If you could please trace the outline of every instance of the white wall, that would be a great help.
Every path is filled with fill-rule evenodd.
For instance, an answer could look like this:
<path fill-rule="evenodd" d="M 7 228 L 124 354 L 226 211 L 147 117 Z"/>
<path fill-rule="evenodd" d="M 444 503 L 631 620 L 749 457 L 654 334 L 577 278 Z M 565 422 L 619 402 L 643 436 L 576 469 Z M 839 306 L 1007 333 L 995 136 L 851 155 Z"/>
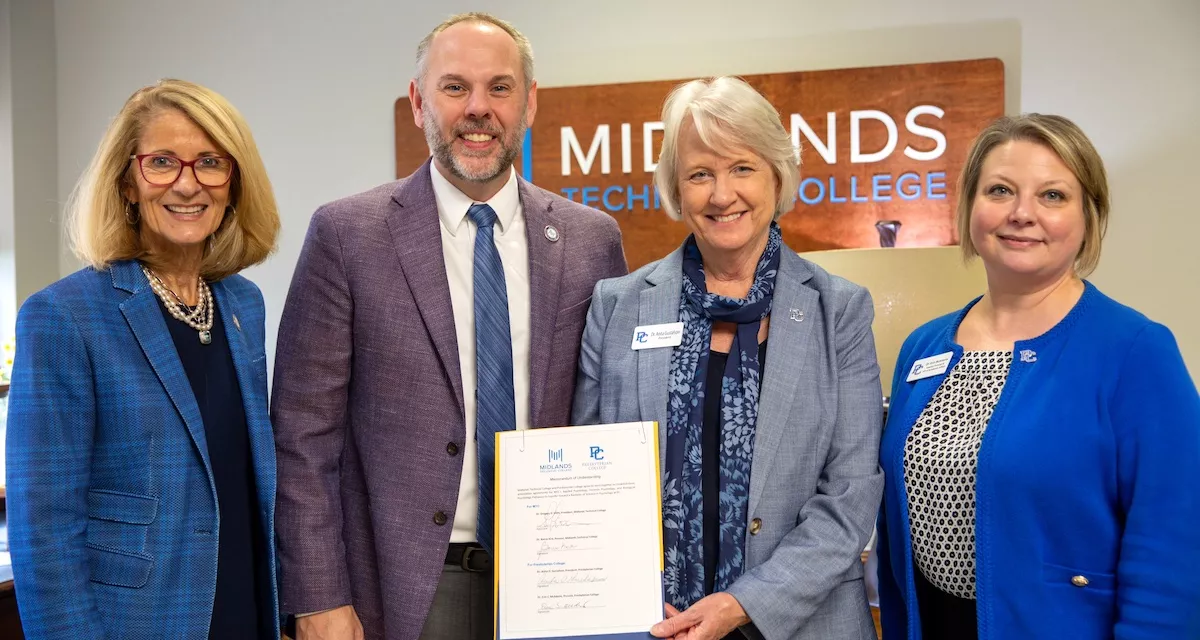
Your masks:
<path fill-rule="evenodd" d="M 392 105 L 406 90 L 416 43 L 437 21 L 457 10 L 488 10 L 512 21 L 532 39 L 542 86 L 675 78 L 718 73 L 754 73 L 995 56 L 1006 61 L 1009 110 L 1060 113 L 1075 119 L 1093 139 L 1108 163 L 1116 207 L 1102 265 L 1093 280 L 1110 294 L 1173 328 L 1193 371 L 1200 371 L 1200 324 L 1196 323 L 1200 252 L 1192 246 L 1200 227 L 1190 201 L 1200 137 L 1200 4 L 1193 0 L 1098 1 L 1024 0 L 985 3 L 956 0 L 867 0 L 838 3 L 808 0 L 662 0 L 451 2 L 212 1 L 204 5 L 126 0 L 56 0 L 59 191 L 63 199 L 92 153 L 106 124 L 133 89 L 168 75 L 211 85 L 241 109 L 252 126 L 274 182 L 285 225 L 277 256 L 247 274 L 263 287 L 272 337 L 310 214 L 320 204 L 391 179 L 394 171 Z M 74 270 L 74 261 L 63 257 L 63 272 Z"/>
<path fill-rule="evenodd" d="M 56 95 L 56 65 L 53 4 L 36 0 L 1 0 L 0 5 L 0 138 L 0 319 L 0 341 L 12 333 L 16 304 L 59 277 L 59 222 Z"/>
<path fill-rule="evenodd" d="M 15 238 L 12 191 L 13 187 L 12 173 L 13 165 L 12 140 L 11 63 L 10 13 L 9 0 L 0 0 L 0 345 L 12 335 L 16 309 L 16 283 L 14 242 Z"/>

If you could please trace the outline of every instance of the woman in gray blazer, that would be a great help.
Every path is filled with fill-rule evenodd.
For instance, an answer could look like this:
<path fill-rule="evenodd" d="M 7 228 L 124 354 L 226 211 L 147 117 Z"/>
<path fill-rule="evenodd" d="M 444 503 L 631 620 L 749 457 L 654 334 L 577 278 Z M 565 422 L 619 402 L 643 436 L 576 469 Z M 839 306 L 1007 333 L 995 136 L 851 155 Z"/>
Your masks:
<path fill-rule="evenodd" d="M 876 461 L 881 429 L 881 390 L 872 330 L 873 306 L 867 291 L 804 260 L 783 244 L 777 218 L 793 206 L 799 180 L 797 152 L 774 107 L 751 87 L 736 78 L 691 81 L 675 89 L 663 106 L 664 146 L 654 178 L 665 210 L 692 231 L 682 246 L 663 259 L 623 277 L 597 283 L 584 334 L 573 414 L 573 424 L 658 421 L 661 442 L 667 619 L 651 630 L 654 636 L 704 640 L 731 637 L 807 640 L 875 638 L 863 587 L 860 554 L 870 535 L 884 481 Z"/>

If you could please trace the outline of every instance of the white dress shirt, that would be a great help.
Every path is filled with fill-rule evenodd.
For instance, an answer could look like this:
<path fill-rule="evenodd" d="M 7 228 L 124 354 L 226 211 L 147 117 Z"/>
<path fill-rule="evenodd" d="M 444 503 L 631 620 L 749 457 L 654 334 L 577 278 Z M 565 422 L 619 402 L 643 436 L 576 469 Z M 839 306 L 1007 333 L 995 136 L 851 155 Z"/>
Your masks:
<path fill-rule="evenodd" d="M 443 255 L 448 280 L 458 347 L 464 400 L 466 430 L 461 483 L 450 542 L 475 542 L 478 505 L 478 469 L 475 436 L 477 408 L 476 395 L 477 386 L 473 296 L 473 268 L 476 225 L 467 218 L 467 212 L 475 202 L 450 183 L 434 165 L 430 172 L 440 220 Z M 515 404 L 515 422 L 517 429 L 529 428 L 530 323 L 531 314 L 528 247 L 525 222 L 515 172 L 511 169 L 509 179 L 497 194 L 487 202 L 498 215 L 493 237 L 503 266 L 508 300 L 512 343 Z"/>

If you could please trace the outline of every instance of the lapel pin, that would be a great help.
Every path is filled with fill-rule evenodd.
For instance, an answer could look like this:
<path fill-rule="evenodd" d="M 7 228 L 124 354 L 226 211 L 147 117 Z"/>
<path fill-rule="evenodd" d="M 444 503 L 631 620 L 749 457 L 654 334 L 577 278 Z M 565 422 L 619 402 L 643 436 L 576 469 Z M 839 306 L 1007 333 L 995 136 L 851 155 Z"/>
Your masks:
<path fill-rule="evenodd" d="M 802 322 L 804 318 L 804 311 L 797 309 L 790 309 L 789 318 L 793 321 Z"/>
<path fill-rule="evenodd" d="M 236 314 L 232 314 L 232 320 L 237 330 L 240 331 L 240 323 Z"/>
<path fill-rule="evenodd" d="M 547 225 L 544 230 L 545 237 L 552 242 L 557 242 L 560 237 L 559 231 L 555 227 L 551 225 Z"/>
<path fill-rule="evenodd" d="M 1033 363 L 1037 361 L 1036 351 L 1026 349 L 1020 352 L 1020 361 L 1023 363 Z"/>

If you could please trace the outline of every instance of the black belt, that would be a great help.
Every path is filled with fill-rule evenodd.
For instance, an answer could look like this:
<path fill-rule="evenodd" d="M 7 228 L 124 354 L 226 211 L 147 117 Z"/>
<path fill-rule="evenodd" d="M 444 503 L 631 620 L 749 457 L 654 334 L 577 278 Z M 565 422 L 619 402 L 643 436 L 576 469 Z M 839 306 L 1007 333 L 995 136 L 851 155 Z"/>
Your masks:
<path fill-rule="evenodd" d="M 450 543 L 445 558 L 444 564 L 457 566 L 466 571 L 475 572 L 491 572 L 493 564 L 491 555 L 485 548 L 473 543 Z"/>

